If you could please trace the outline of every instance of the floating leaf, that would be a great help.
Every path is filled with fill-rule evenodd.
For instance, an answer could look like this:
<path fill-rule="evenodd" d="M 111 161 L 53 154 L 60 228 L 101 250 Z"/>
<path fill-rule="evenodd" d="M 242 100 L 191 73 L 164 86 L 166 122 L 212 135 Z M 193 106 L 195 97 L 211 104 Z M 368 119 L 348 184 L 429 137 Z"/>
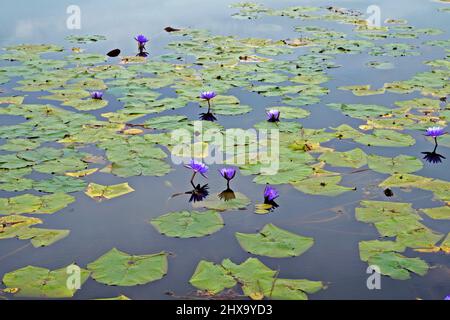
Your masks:
<path fill-rule="evenodd" d="M 106 186 L 94 183 L 90 183 L 86 189 L 85 194 L 94 199 L 102 200 L 103 199 L 112 199 L 129 193 L 135 190 L 129 186 L 128 183 L 124 183 L 113 185 Z"/>
<path fill-rule="evenodd" d="M 130 286 L 149 283 L 161 279 L 167 272 L 167 254 L 163 252 L 147 255 L 130 255 L 114 248 L 95 261 L 87 265 L 88 270 L 92 272 L 92 278 L 101 283 L 109 285 Z"/>
<path fill-rule="evenodd" d="M 236 233 L 236 237 L 243 249 L 253 254 L 261 255 L 278 258 L 295 256 L 299 256 L 313 245 L 313 238 L 300 236 L 277 227 L 272 224 L 267 224 L 259 233 L 255 234 Z"/>
<path fill-rule="evenodd" d="M 197 267 L 195 272 L 190 281 L 190 283 L 198 288 L 214 294 L 218 293 L 224 289 L 233 287 L 239 282 L 245 295 L 253 299 L 260 300 L 265 297 L 274 299 L 295 300 L 303 300 L 307 299 L 306 293 L 314 293 L 324 288 L 323 282 L 317 281 L 290 279 L 283 279 L 277 278 L 277 272 L 269 268 L 257 259 L 253 258 L 249 258 L 240 265 L 234 264 L 231 260 L 227 259 L 223 260 L 221 265 L 216 265 L 210 262 L 202 260 Z"/>
<path fill-rule="evenodd" d="M 3 278 L 3 283 L 9 288 L 18 288 L 18 291 L 14 294 L 19 297 L 53 298 L 68 298 L 73 297 L 77 289 L 70 288 L 67 284 L 68 275 L 67 270 L 77 266 L 72 264 L 66 267 L 52 271 L 48 269 L 38 267 L 30 266 L 25 267 L 12 272 L 6 273 Z M 89 276 L 89 271 L 80 268 L 80 284 L 83 284 Z"/>
<path fill-rule="evenodd" d="M 172 212 L 153 219 L 150 222 L 159 232 L 167 236 L 184 238 L 199 237 L 209 235 L 221 229 L 224 225 L 223 219 L 221 217 L 217 212 L 210 210 L 205 212 L 191 211 L 186 211 Z"/>
<path fill-rule="evenodd" d="M 328 196 L 336 196 L 348 191 L 355 190 L 354 188 L 338 185 L 342 178 L 341 176 L 320 176 L 318 177 L 313 177 L 293 183 L 291 183 L 296 189 L 300 191 L 308 194 Z"/>
<path fill-rule="evenodd" d="M 75 198 L 71 196 L 64 193 L 54 193 L 54 194 L 43 196 L 41 197 L 29 194 L 26 194 L 10 198 L 0 198 L 0 214 L 7 215 L 15 214 L 32 213 L 50 214 L 58 211 L 64 208 L 69 204 L 75 201 Z"/>
<path fill-rule="evenodd" d="M 235 286 L 237 282 L 231 275 L 228 275 L 227 270 L 222 267 L 222 266 L 214 264 L 214 263 L 202 260 L 197 266 L 196 269 L 189 282 L 194 286 L 202 290 L 205 290 L 213 294 L 216 294 L 222 291 L 226 288 L 231 288 Z"/>
<path fill-rule="evenodd" d="M 214 194 L 210 196 L 206 199 L 200 202 L 196 202 L 192 204 L 194 208 L 205 208 L 213 210 L 222 211 L 227 211 L 245 209 L 251 202 L 251 200 L 241 193 L 235 191 L 235 198 L 227 201 L 220 199 L 218 194 Z"/>
<path fill-rule="evenodd" d="M 400 147 L 411 146 L 415 144 L 415 139 L 409 135 L 396 132 L 397 131 L 376 129 L 372 134 L 368 135 L 361 136 L 354 139 L 356 142 L 370 146 Z"/>
<path fill-rule="evenodd" d="M 442 207 L 437 207 L 433 208 L 421 209 L 424 213 L 433 219 L 441 219 L 450 220 L 450 208 L 449 206 L 446 206 Z"/>
<path fill-rule="evenodd" d="M 61 192 L 68 193 L 75 192 L 83 190 L 86 186 L 86 184 L 83 180 L 70 177 L 66 176 L 56 176 L 50 179 L 37 181 L 33 183 L 33 188 L 38 191 L 51 193 L 56 192 Z"/>
<path fill-rule="evenodd" d="M 318 159 L 324 161 L 328 164 L 335 166 L 359 168 L 367 164 L 367 157 L 365 153 L 360 148 L 356 148 L 346 152 L 326 152 L 322 154 Z"/>
<path fill-rule="evenodd" d="M 422 162 L 415 157 L 411 156 L 404 155 L 400 155 L 393 158 L 385 157 L 373 154 L 368 156 L 368 164 L 369 168 L 373 170 L 378 172 L 390 174 L 401 173 L 408 173 L 417 171 L 421 170 L 423 166 Z"/>

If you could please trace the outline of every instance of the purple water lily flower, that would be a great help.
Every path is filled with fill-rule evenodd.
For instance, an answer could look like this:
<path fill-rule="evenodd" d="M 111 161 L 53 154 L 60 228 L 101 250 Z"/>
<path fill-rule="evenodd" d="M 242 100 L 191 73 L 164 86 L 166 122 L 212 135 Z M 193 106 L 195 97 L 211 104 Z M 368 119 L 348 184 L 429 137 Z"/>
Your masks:
<path fill-rule="evenodd" d="M 223 168 L 219 170 L 219 171 L 222 176 L 223 177 L 228 181 L 232 180 L 235 176 L 236 172 L 236 169 L 234 168 Z"/>
<path fill-rule="evenodd" d="M 199 173 L 203 175 L 203 174 L 207 173 L 208 169 L 208 165 L 207 167 L 204 163 L 196 161 L 197 160 L 191 160 L 189 164 L 185 165 L 185 167 L 192 169 L 195 173 Z"/>
<path fill-rule="evenodd" d="M 440 127 L 431 127 L 427 129 L 425 135 L 430 137 L 435 138 L 437 137 L 445 134 L 444 129 Z"/>
<path fill-rule="evenodd" d="M 444 135 L 446 133 L 443 128 L 436 126 L 435 127 L 431 127 L 426 130 L 425 136 L 431 137 L 434 139 L 436 147 L 437 147 L 438 143 L 437 141 L 437 137 Z"/>
<path fill-rule="evenodd" d="M 230 168 L 223 168 L 219 170 L 219 172 L 222 176 L 224 178 L 227 180 L 227 187 L 229 190 L 229 185 L 231 180 L 235 177 L 236 173 L 236 169 L 234 168 L 228 167 Z"/>
<path fill-rule="evenodd" d="M 203 91 L 205 92 L 201 92 L 200 97 L 201 99 L 208 100 L 208 101 L 212 99 L 218 95 L 213 91 Z"/>
<path fill-rule="evenodd" d="M 103 92 L 99 91 L 94 91 L 90 93 L 92 99 L 102 99 L 103 95 Z"/>
<path fill-rule="evenodd" d="M 191 184 L 192 184 L 196 174 L 199 173 L 204 177 L 207 178 L 206 174 L 208 171 L 208 165 L 207 167 L 204 163 L 196 161 L 197 160 L 191 160 L 189 164 L 185 165 L 185 167 L 190 169 L 194 172 L 193 173 L 191 180 Z"/>
<path fill-rule="evenodd" d="M 273 109 L 266 112 L 267 117 L 267 121 L 272 122 L 279 122 L 280 115 L 280 111 L 278 110 Z"/>
<path fill-rule="evenodd" d="M 449 301 L 450 301 L 450 295 L 448 295 L 443 299 Z"/>
<path fill-rule="evenodd" d="M 268 185 L 265 187 L 264 194 L 264 198 L 266 202 L 271 202 L 275 200 L 275 199 L 279 197 L 279 195 L 278 191 L 274 188 Z"/>
<path fill-rule="evenodd" d="M 143 35 L 141 34 L 139 35 L 134 38 L 138 43 L 140 45 L 144 45 L 150 40 Z"/>

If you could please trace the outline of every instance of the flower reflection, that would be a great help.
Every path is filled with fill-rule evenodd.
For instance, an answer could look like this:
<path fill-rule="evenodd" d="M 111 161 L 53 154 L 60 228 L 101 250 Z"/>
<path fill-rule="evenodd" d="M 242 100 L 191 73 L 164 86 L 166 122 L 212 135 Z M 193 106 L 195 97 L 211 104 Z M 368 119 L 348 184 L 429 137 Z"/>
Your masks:
<path fill-rule="evenodd" d="M 204 121 L 208 121 L 212 122 L 217 121 L 217 119 L 214 115 L 213 113 L 209 112 L 205 113 L 200 113 L 200 117 L 199 118 Z"/>
<path fill-rule="evenodd" d="M 442 155 L 437 153 L 436 151 L 438 146 L 436 139 L 435 140 L 435 146 L 432 152 L 422 152 L 424 155 L 423 159 L 430 163 L 435 164 L 441 163 L 443 159 L 447 159 Z"/>
<path fill-rule="evenodd" d="M 174 194 L 170 197 L 173 198 L 182 195 L 190 195 L 189 202 L 200 202 L 204 200 L 209 194 L 208 188 L 209 189 L 208 183 L 202 186 L 199 183 L 195 186 L 192 182 L 193 189 L 186 192 L 185 192 Z"/>
<path fill-rule="evenodd" d="M 228 188 L 221 192 L 218 196 L 220 200 L 227 201 L 232 200 L 236 198 L 234 191 L 228 187 Z"/>
<path fill-rule="evenodd" d="M 186 194 L 191 194 L 189 201 L 190 202 L 200 202 L 204 200 L 209 194 L 209 190 L 208 192 L 209 187 L 208 184 L 206 184 L 202 186 L 199 185 L 201 184 L 197 184 L 197 186 L 195 186 L 193 190 L 186 192 Z"/>
<path fill-rule="evenodd" d="M 430 163 L 434 164 L 441 163 L 443 159 L 446 159 L 443 155 L 439 154 L 434 151 L 430 152 L 422 152 L 424 155 L 423 159 Z"/>

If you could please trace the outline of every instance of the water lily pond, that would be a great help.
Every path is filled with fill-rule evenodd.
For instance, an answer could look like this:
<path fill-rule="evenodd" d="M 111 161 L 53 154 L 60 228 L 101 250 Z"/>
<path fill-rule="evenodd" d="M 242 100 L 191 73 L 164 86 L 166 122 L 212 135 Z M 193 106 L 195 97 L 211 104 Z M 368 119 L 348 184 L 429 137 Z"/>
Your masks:
<path fill-rule="evenodd" d="M 450 294 L 450 148 L 449 120 L 450 70 L 450 4 L 447 0 L 379 1 L 373 6 L 365 1 L 265 1 L 257 2 L 213 1 L 110 1 L 98 14 L 99 1 L 78 0 L 79 18 L 68 1 L 16 1 L 1 6 L 0 42 L 0 299 L 218 299 L 443 299 Z M 258 140 L 260 148 L 254 149 L 250 141 L 236 139 L 250 132 L 268 132 L 276 140 Z M 174 141 L 174 132 L 186 132 L 189 138 L 181 147 L 192 151 L 191 157 L 180 154 L 180 141 Z"/>

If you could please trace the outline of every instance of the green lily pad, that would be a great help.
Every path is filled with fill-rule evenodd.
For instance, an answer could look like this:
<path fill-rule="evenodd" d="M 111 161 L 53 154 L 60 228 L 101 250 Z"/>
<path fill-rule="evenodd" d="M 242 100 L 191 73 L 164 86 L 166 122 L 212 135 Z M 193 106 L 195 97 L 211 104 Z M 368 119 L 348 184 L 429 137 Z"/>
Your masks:
<path fill-rule="evenodd" d="M 244 209 L 252 202 L 249 198 L 243 194 L 235 191 L 235 198 L 226 201 L 219 198 L 219 194 L 212 194 L 206 199 L 200 202 L 196 202 L 191 205 L 195 208 L 206 208 L 211 210 L 224 211 L 231 211 Z"/>
<path fill-rule="evenodd" d="M 209 293 L 216 294 L 222 291 L 227 288 L 232 288 L 237 284 L 236 280 L 230 275 L 228 275 L 227 270 L 221 266 L 207 261 L 201 260 L 197 266 L 196 269 L 189 282 L 194 286 L 199 289 L 208 291 Z"/>
<path fill-rule="evenodd" d="M 401 173 L 409 173 L 421 170 L 423 166 L 422 162 L 415 157 L 411 156 L 404 155 L 400 155 L 393 158 L 385 157 L 373 154 L 368 156 L 368 164 L 369 168 L 373 170 L 378 172 L 390 174 Z"/>
<path fill-rule="evenodd" d="M 23 213 L 44 214 L 50 214 L 58 211 L 64 208 L 69 204 L 75 201 L 75 198 L 64 193 L 56 193 L 40 197 L 30 194 L 26 194 L 10 198 L 0 198 L 0 215 L 23 214 Z"/>
<path fill-rule="evenodd" d="M 72 43 L 84 44 L 96 42 L 106 40 L 106 37 L 101 35 L 72 35 L 65 37 L 65 41 L 66 40 Z"/>
<path fill-rule="evenodd" d="M 403 252 L 407 248 L 402 244 L 397 242 L 389 241 L 369 240 L 371 241 L 363 241 L 359 242 L 359 249 L 360 257 L 362 261 L 367 261 L 370 257 L 380 253 L 389 252 Z"/>
<path fill-rule="evenodd" d="M 66 267 L 52 271 L 48 269 L 34 266 L 29 266 L 7 273 L 3 277 L 3 282 L 8 288 L 17 289 L 15 296 L 20 297 L 53 298 L 69 298 L 74 296 L 76 289 L 69 288 L 67 285 L 68 275 L 67 270 L 74 264 Z M 80 284 L 83 284 L 89 276 L 89 272 L 84 269 L 80 269 Z"/>
<path fill-rule="evenodd" d="M 387 130 L 375 129 L 372 134 L 368 135 L 368 134 L 355 138 L 354 141 L 365 145 L 372 146 L 397 147 L 404 147 L 411 146 L 415 144 L 415 139 L 409 135 L 401 133 L 391 130 Z"/>
<path fill-rule="evenodd" d="M 405 280 L 410 278 L 410 272 L 412 272 L 422 276 L 428 272 L 429 267 L 426 262 L 419 258 L 408 258 L 404 256 L 394 252 L 383 252 L 369 257 L 368 261 L 369 265 L 375 265 L 379 267 L 381 274 L 389 276 L 394 279 L 401 280 Z"/>
<path fill-rule="evenodd" d="M 433 219 L 446 220 L 450 220 L 450 207 L 448 206 L 443 206 L 445 207 L 440 207 L 421 209 L 421 211 L 422 211 L 428 216 Z"/>
<path fill-rule="evenodd" d="M 129 193 L 135 190 L 129 186 L 128 183 L 124 183 L 113 185 L 102 185 L 94 183 L 90 183 L 86 189 L 85 194 L 94 199 L 100 200 L 107 199 L 112 199 Z"/>
<path fill-rule="evenodd" d="M 331 151 L 323 153 L 318 159 L 324 161 L 328 164 L 335 166 L 346 167 L 359 168 L 367 164 L 367 156 L 360 148 L 356 148 L 346 152 L 339 152 Z"/>
<path fill-rule="evenodd" d="M 33 188 L 38 191 L 52 193 L 57 192 L 61 192 L 68 193 L 80 191 L 85 189 L 87 183 L 82 180 L 66 176 L 55 176 L 54 178 L 43 180 L 37 181 L 33 183 Z"/>
<path fill-rule="evenodd" d="M 195 272 L 190 281 L 191 284 L 198 288 L 213 294 L 218 293 L 224 289 L 234 287 L 237 282 L 241 286 L 243 293 L 252 299 L 259 300 L 265 298 L 289 300 L 307 300 L 307 293 L 314 293 L 324 288 L 324 284 L 319 281 L 313 281 L 301 279 L 282 279 L 277 277 L 277 271 L 271 269 L 255 258 L 250 258 L 239 265 L 234 263 L 228 259 L 223 260 L 221 265 L 216 265 L 210 262 L 202 260 L 197 267 Z"/>
<path fill-rule="evenodd" d="M 40 142 L 33 140 L 27 139 L 23 139 L 17 138 L 19 139 L 10 139 L 4 144 L 0 146 L 0 150 L 11 151 L 15 152 L 22 151 L 31 150 L 36 148 L 40 146 Z"/>
<path fill-rule="evenodd" d="M 131 286 L 149 283 L 161 279 L 167 272 L 167 253 L 161 252 L 156 254 L 142 255 L 130 255 L 114 248 L 95 261 L 87 265 L 88 270 L 92 272 L 91 277 L 98 282 L 109 285 L 126 286 Z"/>
<path fill-rule="evenodd" d="M 260 255 L 278 258 L 286 257 L 299 256 L 311 247 L 314 242 L 313 238 L 300 236 L 277 227 L 272 224 L 267 224 L 259 233 L 255 234 L 236 233 L 236 238 L 243 249 L 250 253 Z"/>
<path fill-rule="evenodd" d="M 191 211 L 186 211 L 172 212 L 153 219 L 150 222 L 159 232 L 167 236 L 172 237 L 188 238 L 205 236 L 216 232 L 221 229 L 224 225 L 223 219 L 221 217 L 217 212 L 210 210 L 205 212 Z"/>
<path fill-rule="evenodd" d="M 298 190 L 307 194 L 319 195 L 328 196 L 336 196 L 348 191 L 355 190 L 355 188 L 348 187 L 342 186 L 338 184 L 342 178 L 341 176 L 319 176 L 317 177 L 313 177 L 296 182 L 291 184 Z"/>

